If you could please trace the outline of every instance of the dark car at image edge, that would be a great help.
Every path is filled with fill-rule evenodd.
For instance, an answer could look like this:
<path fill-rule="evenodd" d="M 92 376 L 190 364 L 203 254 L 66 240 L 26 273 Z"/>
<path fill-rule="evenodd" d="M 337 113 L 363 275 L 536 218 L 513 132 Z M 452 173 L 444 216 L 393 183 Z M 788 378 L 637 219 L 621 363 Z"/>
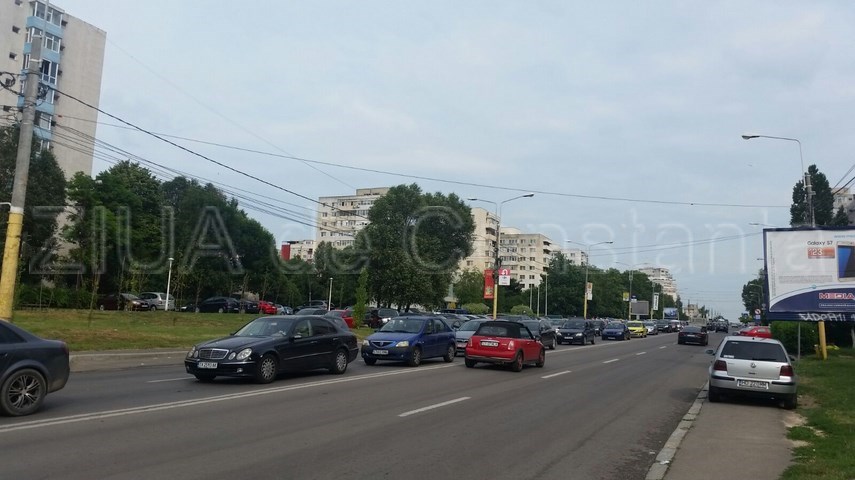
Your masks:
<path fill-rule="evenodd" d="M 43 339 L 15 325 L 5 322 L 0 322 L 0 396 L 0 413 L 9 416 L 19 416 L 31 414 L 40 408 L 47 394 L 62 389 L 67 383 L 69 376 L 69 349 L 63 341 Z"/>

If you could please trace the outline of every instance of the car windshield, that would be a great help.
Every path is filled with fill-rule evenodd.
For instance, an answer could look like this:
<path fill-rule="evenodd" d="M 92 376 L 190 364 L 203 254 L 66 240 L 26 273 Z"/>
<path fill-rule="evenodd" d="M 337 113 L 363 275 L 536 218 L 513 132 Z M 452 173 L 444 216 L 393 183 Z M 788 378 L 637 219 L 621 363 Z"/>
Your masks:
<path fill-rule="evenodd" d="M 483 321 L 474 320 L 470 320 L 462 324 L 458 329 L 458 331 L 476 331 L 480 325 Z"/>
<path fill-rule="evenodd" d="M 623 324 L 617 323 L 611 323 L 606 326 L 606 329 L 621 329 L 623 328 Z"/>
<path fill-rule="evenodd" d="M 235 336 L 271 336 L 277 334 L 285 335 L 290 328 L 294 320 L 292 319 L 284 319 L 280 317 L 267 317 L 254 320 L 243 327 L 235 333 Z"/>
<path fill-rule="evenodd" d="M 561 326 L 564 324 L 564 320 L 562 319 L 550 319 L 550 323 L 554 326 L 560 327 Z"/>
<path fill-rule="evenodd" d="M 422 329 L 425 320 L 403 317 L 405 318 L 395 318 L 388 321 L 380 330 L 382 332 L 415 333 L 419 333 Z"/>
<path fill-rule="evenodd" d="M 634 321 L 632 322 L 627 322 L 627 326 L 630 327 L 641 327 L 644 325 L 640 322 Z"/>
<path fill-rule="evenodd" d="M 649 327 L 656 326 L 655 322 L 644 322 L 644 325 Z"/>
<path fill-rule="evenodd" d="M 342 311 L 337 311 L 333 310 L 335 311 L 330 311 L 324 314 L 325 317 L 336 317 L 340 318 L 344 316 L 346 312 Z"/>
<path fill-rule="evenodd" d="M 788 360 L 785 351 L 782 346 L 776 343 L 735 341 L 728 341 L 724 346 L 721 353 L 721 358 L 760 361 L 787 362 Z"/>
<path fill-rule="evenodd" d="M 568 321 L 564 323 L 562 328 L 571 329 L 584 329 L 585 325 L 585 321 Z"/>

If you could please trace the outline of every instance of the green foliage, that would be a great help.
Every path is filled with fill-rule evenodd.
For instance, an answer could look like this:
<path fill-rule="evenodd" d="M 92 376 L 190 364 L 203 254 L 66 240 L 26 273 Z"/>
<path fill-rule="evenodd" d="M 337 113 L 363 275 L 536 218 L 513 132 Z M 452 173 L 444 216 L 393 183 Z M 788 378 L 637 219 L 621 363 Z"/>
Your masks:
<path fill-rule="evenodd" d="M 38 143 L 34 140 L 32 146 L 25 203 L 25 212 L 23 222 L 20 267 L 28 272 L 21 276 L 23 283 L 35 284 L 41 279 L 39 274 L 29 274 L 29 271 L 40 272 L 42 263 L 50 263 L 52 255 L 56 253 L 56 243 L 53 238 L 57 232 L 59 214 L 63 211 L 66 200 L 66 181 L 64 173 L 58 165 L 54 156 L 49 150 L 39 150 Z M 16 165 L 19 136 L 20 132 L 17 126 L 0 128 L 0 198 L 7 200 L 11 198 Z M 4 208 L 0 214 L 0 249 L 4 248 L 8 218 L 8 209 Z M 26 269 L 32 261 L 32 268 Z"/>
<path fill-rule="evenodd" d="M 817 165 L 809 165 L 808 171 L 814 196 L 813 201 L 813 207 L 815 223 L 818 226 L 832 225 L 835 217 L 833 194 L 826 176 L 818 170 Z M 804 180 L 799 180 L 793 188 L 792 204 L 790 209 L 792 226 L 810 225 L 809 209 L 806 199 L 806 190 Z"/>
<path fill-rule="evenodd" d="M 533 316 L 534 314 L 532 309 L 526 305 L 515 305 L 510 309 L 510 313 L 514 315 L 524 315 Z"/>
<path fill-rule="evenodd" d="M 489 307 L 483 303 L 467 303 L 463 304 L 462 308 L 470 312 L 471 314 L 480 315 L 486 314 L 491 311 L 491 307 Z"/>
<path fill-rule="evenodd" d="M 19 286 L 16 292 L 17 302 L 16 308 L 28 308 L 32 306 L 38 306 L 42 308 L 55 308 L 88 309 L 91 301 L 91 293 L 85 289 L 58 287 L 49 287 L 41 285 L 30 285 L 24 284 Z"/>
<path fill-rule="evenodd" d="M 356 291 L 356 300 L 354 304 L 352 317 L 357 328 L 362 326 L 367 312 L 368 294 L 368 272 L 367 268 L 363 268 L 359 276 Z"/>
<path fill-rule="evenodd" d="M 814 351 L 814 345 L 818 344 L 818 339 L 817 324 L 806 322 L 772 321 L 771 328 L 773 337 L 783 343 L 787 351 L 791 355 L 796 355 L 798 351 L 799 323 L 801 323 L 801 351 L 803 355 Z"/>
<path fill-rule="evenodd" d="M 483 303 L 484 279 L 484 273 L 473 270 L 464 270 L 458 277 L 454 285 L 454 291 L 455 295 L 458 299 L 458 304 Z"/>
<path fill-rule="evenodd" d="M 379 305 L 389 305 L 394 304 L 405 310 L 416 303 L 428 307 L 436 307 L 442 304 L 460 260 L 471 253 L 472 234 L 474 227 L 469 208 L 457 195 L 423 194 L 416 184 L 392 187 L 386 195 L 376 201 L 369 212 L 370 223 L 357 238 L 357 250 L 367 252 L 369 259 L 369 280 L 372 292 Z"/>
<path fill-rule="evenodd" d="M 849 226 L 849 219 L 846 211 L 844 207 L 840 206 L 836 212 L 832 220 L 831 225 L 834 226 Z"/>
<path fill-rule="evenodd" d="M 762 278 L 758 277 L 747 282 L 743 287 L 741 297 L 746 310 L 750 315 L 757 309 L 761 309 L 765 313 L 765 309 L 763 308 L 765 301 L 764 282 Z"/>

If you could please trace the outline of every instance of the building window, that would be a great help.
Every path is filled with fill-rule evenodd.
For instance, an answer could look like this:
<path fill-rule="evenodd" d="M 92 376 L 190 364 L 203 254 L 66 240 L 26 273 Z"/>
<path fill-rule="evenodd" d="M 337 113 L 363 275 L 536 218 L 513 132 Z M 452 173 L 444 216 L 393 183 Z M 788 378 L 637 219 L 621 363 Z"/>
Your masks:
<path fill-rule="evenodd" d="M 50 131 L 52 123 L 52 115 L 41 112 L 36 112 L 36 119 L 35 126 L 45 130 Z"/>
<path fill-rule="evenodd" d="M 9 58 L 13 60 L 15 60 L 17 56 L 17 54 L 13 52 L 10 52 L 9 54 Z"/>
<path fill-rule="evenodd" d="M 325 237 L 327 236 L 327 232 L 323 231 L 321 233 L 321 237 Z"/>
<path fill-rule="evenodd" d="M 13 33 L 18 34 L 20 32 L 20 28 L 16 26 L 12 26 L 12 31 Z"/>
<path fill-rule="evenodd" d="M 52 7 L 47 7 L 46 3 L 38 2 L 34 2 L 33 16 L 46 20 L 50 23 L 57 26 L 62 26 L 62 13 L 54 8 Z"/>
<path fill-rule="evenodd" d="M 57 63 L 46 60 L 42 60 L 41 71 L 42 80 L 52 85 L 56 85 L 59 68 L 59 66 Z"/>

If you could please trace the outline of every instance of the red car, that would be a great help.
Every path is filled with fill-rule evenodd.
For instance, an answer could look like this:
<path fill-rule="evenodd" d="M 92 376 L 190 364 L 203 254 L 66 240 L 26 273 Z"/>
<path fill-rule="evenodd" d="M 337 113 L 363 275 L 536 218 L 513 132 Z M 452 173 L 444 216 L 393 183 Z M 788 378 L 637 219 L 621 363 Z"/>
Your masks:
<path fill-rule="evenodd" d="M 510 366 L 511 370 L 518 372 L 522 370 L 524 364 L 532 363 L 538 367 L 543 367 L 545 363 L 545 348 L 524 324 L 516 322 L 502 321 L 488 321 L 481 324 L 469 340 L 465 349 L 465 365 L 470 368 L 474 367 L 477 363 L 490 363 Z"/>
<path fill-rule="evenodd" d="M 273 315 L 277 314 L 277 310 L 276 306 L 272 303 L 265 301 L 259 301 L 258 303 L 259 313 L 269 315 Z"/>
<path fill-rule="evenodd" d="M 354 328 L 353 312 L 350 308 L 346 310 L 333 310 L 329 311 L 326 315 L 336 315 L 342 318 L 342 319 L 346 324 L 349 328 Z"/>
<path fill-rule="evenodd" d="M 767 326 L 754 326 L 750 327 L 744 328 L 735 333 L 736 335 L 743 336 L 757 337 L 764 338 L 772 338 L 771 328 Z"/>

